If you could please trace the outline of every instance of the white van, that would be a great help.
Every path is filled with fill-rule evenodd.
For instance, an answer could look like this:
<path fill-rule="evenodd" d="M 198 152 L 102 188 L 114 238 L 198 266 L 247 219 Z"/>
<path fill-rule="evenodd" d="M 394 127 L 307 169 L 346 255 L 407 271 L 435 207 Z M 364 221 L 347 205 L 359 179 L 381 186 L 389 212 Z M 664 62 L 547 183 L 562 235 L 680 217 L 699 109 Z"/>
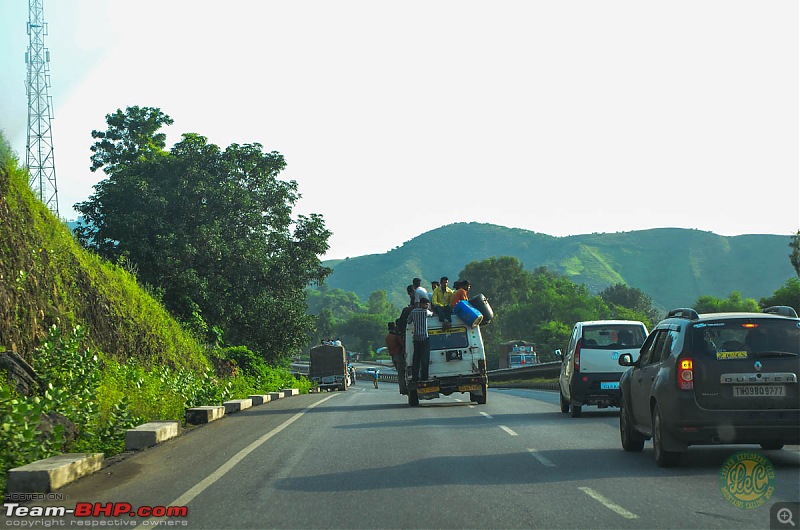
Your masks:
<path fill-rule="evenodd" d="M 562 363 L 559 379 L 561 412 L 566 413 L 571 412 L 571 417 L 580 417 L 583 405 L 596 405 L 601 408 L 611 406 L 620 407 L 619 379 L 626 368 L 619 365 L 618 360 L 621 354 L 629 353 L 635 360 L 648 333 L 646 326 L 640 321 L 615 320 L 577 322 L 574 326 L 567 351 L 562 357 Z"/>

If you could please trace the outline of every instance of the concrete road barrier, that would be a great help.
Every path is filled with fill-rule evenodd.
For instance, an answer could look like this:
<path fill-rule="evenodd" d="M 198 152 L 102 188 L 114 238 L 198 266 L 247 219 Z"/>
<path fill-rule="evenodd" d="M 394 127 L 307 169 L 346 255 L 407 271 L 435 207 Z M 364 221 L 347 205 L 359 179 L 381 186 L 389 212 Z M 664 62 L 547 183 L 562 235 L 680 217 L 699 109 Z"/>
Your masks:
<path fill-rule="evenodd" d="M 252 399 L 237 399 L 224 402 L 223 405 L 225 408 L 225 414 L 231 414 L 252 407 Z"/>
<path fill-rule="evenodd" d="M 225 411 L 225 407 L 220 405 L 218 406 L 206 406 L 194 407 L 186 410 L 185 419 L 186 423 L 192 425 L 198 425 L 208 423 L 224 417 Z"/>
<path fill-rule="evenodd" d="M 141 450 L 156 445 L 156 444 L 179 435 L 181 430 L 181 426 L 179 421 L 157 421 L 144 424 L 132 429 L 127 430 L 125 444 L 126 450 Z"/>
<path fill-rule="evenodd" d="M 101 469 L 104 459 L 103 453 L 68 453 L 58 455 L 9 470 L 7 477 L 6 492 L 11 493 L 48 493 L 80 478 L 93 473 Z"/>

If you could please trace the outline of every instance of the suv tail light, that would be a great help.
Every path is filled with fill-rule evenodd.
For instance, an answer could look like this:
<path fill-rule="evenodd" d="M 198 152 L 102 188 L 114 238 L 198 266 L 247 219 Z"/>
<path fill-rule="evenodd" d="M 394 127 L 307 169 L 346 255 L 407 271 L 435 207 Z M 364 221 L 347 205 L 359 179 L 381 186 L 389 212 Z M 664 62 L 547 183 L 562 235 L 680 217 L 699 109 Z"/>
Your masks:
<path fill-rule="evenodd" d="M 690 358 L 678 358 L 678 370 L 677 383 L 680 390 L 694 390 L 693 364 L 693 360 Z"/>
<path fill-rule="evenodd" d="M 576 344 L 576 346 L 574 356 L 574 371 L 579 373 L 580 369 L 580 352 L 582 341 L 582 339 L 579 339 Z"/>

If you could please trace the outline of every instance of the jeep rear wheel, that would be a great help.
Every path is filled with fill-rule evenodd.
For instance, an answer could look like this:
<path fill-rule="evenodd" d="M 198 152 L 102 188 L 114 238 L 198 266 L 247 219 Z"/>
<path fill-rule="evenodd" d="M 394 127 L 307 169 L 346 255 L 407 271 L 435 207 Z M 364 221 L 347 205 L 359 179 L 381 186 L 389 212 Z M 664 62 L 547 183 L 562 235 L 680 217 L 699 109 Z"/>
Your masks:
<path fill-rule="evenodd" d="M 624 450 L 630 452 L 640 452 L 643 450 L 645 439 L 643 435 L 634 429 L 630 421 L 630 416 L 623 400 L 620 405 L 620 431 L 621 443 Z"/>
<path fill-rule="evenodd" d="M 476 395 L 475 397 L 475 401 L 479 404 L 486 404 L 487 400 L 487 386 L 486 384 L 482 384 L 481 388 L 482 392 L 482 395 Z"/>
<path fill-rule="evenodd" d="M 678 452 L 665 450 L 663 446 L 663 426 L 658 406 L 656 406 L 653 412 L 653 445 L 656 462 L 659 467 L 676 467 L 679 465 L 682 453 Z"/>

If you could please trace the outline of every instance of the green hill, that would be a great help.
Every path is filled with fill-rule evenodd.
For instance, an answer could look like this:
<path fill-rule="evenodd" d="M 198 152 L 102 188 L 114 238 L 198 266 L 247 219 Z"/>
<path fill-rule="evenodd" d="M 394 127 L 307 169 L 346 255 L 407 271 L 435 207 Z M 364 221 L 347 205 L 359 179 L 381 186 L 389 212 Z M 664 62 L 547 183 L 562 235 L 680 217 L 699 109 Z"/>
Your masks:
<path fill-rule="evenodd" d="M 374 290 L 387 289 L 390 300 L 399 305 L 406 303 L 405 288 L 414 276 L 422 278 L 427 288 L 430 281 L 444 275 L 453 281 L 468 263 L 500 256 L 516 256 L 529 271 L 543 265 L 569 277 L 575 282 L 586 284 L 593 294 L 620 282 L 640 289 L 650 296 L 656 306 L 665 309 L 691 305 L 699 296 L 708 295 L 723 298 L 737 290 L 745 297 L 758 299 L 769 296 L 795 274 L 788 257 L 790 236 L 768 235 L 722 236 L 698 230 L 667 228 L 617 233 L 600 233 L 562 237 L 556 237 L 525 230 L 480 223 L 456 223 L 427 232 L 384 254 L 368 255 L 324 264 L 333 268 L 333 274 L 325 281 L 330 287 L 353 291 L 365 301 Z"/>

